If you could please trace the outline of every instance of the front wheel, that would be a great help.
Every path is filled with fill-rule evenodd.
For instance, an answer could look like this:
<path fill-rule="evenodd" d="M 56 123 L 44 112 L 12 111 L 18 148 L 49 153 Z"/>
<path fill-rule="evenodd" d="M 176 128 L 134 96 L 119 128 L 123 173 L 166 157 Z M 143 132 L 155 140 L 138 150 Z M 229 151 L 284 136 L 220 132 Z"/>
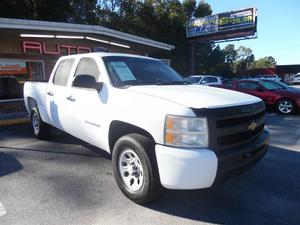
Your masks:
<path fill-rule="evenodd" d="M 287 99 L 282 99 L 278 101 L 277 105 L 277 109 L 279 113 L 287 115 L 292 113 L 295 109 L 295 105 L 294 104 L 291 100 Z"/>
<path fill-rule="evenodd" d="M 120 189 L 128 198 L 137 203 L 141 204 L 149 202 L 153 200 L 162 190 L 160 182 L 154 149 L 154 143 L 148 138 L 142 135 L 138 134 L 130 134 L 119 138 L 114 147 L 113 152 L 112 159 L 114 176 L 118 185 Z"/>

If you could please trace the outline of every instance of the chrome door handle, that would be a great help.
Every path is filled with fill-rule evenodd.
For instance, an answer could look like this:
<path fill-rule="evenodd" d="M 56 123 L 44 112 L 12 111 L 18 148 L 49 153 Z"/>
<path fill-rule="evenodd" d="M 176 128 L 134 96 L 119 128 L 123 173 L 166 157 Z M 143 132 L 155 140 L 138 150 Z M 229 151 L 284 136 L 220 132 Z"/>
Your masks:
<path fill-rule="evenodd" d="M 75 98 L 73 96 L 69 96 L 66 98 L 70 101 L 75 101 Z"/>
<path fill-rule="evenodd" d="M 50 91 L 46 93 L 48 94 L 46 95 L 53 96 L 54 96 L 54 93 L 51 91 Z"/>

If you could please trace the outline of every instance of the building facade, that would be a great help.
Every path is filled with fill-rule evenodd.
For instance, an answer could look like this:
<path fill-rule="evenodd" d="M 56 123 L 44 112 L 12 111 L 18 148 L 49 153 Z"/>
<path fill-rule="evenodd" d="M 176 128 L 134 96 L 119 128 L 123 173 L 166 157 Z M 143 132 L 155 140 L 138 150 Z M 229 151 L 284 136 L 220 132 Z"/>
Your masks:
<path fill-rule="evenodd" d="M 85 53 L 89 52 L 98 47 L 104 47 L 110 52 L 114 52 L 144 55 L 149 55 L 163 51 L 171 51 L 175 47 L 167 44 L 110 29 L 100 26 L 41 21 L 17 19 L 0 18 L 0 103 L 21 100 L 22 98 L 23 83 L 28 80 L 48 80 L 53 67 L 60 56 L 72 54 Z M 0 111 L 0 115 L 4 113 Z"/>

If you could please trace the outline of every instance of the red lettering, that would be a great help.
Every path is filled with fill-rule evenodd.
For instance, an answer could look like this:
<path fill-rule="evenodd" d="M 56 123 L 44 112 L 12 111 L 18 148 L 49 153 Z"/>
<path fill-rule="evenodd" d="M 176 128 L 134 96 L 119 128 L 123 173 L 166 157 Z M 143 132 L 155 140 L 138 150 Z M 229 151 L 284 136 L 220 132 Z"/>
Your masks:
<path fill-rule="evenodd" d="M 27 53 L 27 50 L 37 50 L 41 55 L 42 53 L 42 46 L 40 42 L 39 42 L 23 41 L 22 43 L 22 47 L 23 53 Z"/>
<path fill-rule="evenodd" d="M 60 53 L 60 49 L 59 44 L 56 44 L 56 51 L 48 51 L 46 50 L 46 46 L 45 42 L 42 42 L 43 49 L 43 53 L 46 54 L 55 55 L 59 55 Z"/>
<path fill-rule="evenodd" d="M 71 55 L 71 49 L 77 49 L 77 47 L 76 46 L 66 45 L 60 45 L 61 48 L 66 48 L 67 50 L 67 54 L 70 55 Z"/>
<path fill-rule="evenodd" d="M 83 53 L 87 53 L 91 52 L 91 49 L 87 47 L 83 47 L 79 46 L 77 48 L 77 52 L 78 54 Z"/>
<path fill-rule="evenodd" d="M 62 49 L 63 48 L 67 50 L 67 54 L 70 55 L 74 53 L 74 51 L 75 49 L 75 53 L 79 54 L 80 53 L 87 53 L 91 52 L 91 48 L 82 46 L 76 46 L 68 45 L 56 44 L 55 46 L 55 50 L 52 51 L 48 50 L 47 51 L 47 46 L 46 42 L 38 42 L 26 41 L 22 41 L 22 50 L 24 54 L 29 52 L 30 54 L 30 51 L 36 51 L 40 53 L 40 54 L 49 55 L 59 55 L 63 54 Z"/>

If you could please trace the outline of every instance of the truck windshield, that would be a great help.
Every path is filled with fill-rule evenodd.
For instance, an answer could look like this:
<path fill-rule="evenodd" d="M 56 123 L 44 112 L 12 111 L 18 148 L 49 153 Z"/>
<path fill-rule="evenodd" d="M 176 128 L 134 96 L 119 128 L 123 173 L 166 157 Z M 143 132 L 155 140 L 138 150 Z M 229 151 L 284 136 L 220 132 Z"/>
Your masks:
<path fill-rule="evenodd" d="M 188 83 L 177 73 L 171 68 L 169 66 L 158 60 L 142 58 L 135 57 L 115 56 L 109 56 L 105 57 L 102 57 L 109 75 L 114 86 L 119 87 L 131 85 L 179 85 Z"/>

